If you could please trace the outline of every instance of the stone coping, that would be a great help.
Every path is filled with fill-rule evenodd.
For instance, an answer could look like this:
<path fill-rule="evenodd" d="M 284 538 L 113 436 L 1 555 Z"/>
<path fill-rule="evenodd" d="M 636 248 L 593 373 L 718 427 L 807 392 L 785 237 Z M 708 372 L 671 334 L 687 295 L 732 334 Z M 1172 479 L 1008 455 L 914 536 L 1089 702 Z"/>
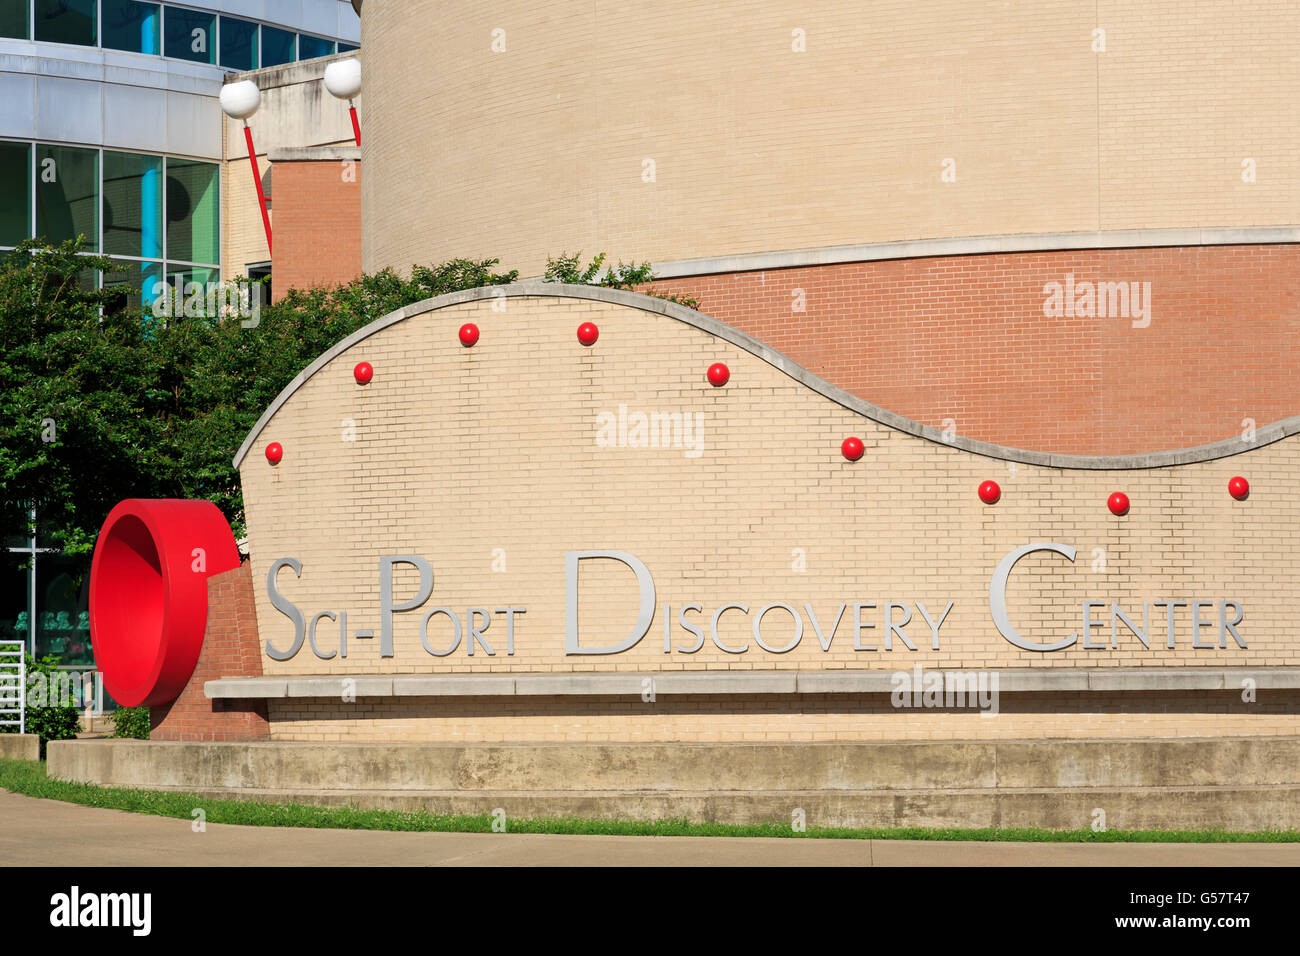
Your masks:
<path fill-rule="evenodd" d="M 208 699 L 245 699 L 342 697 L 344 679 L 354 680 L 356 697 L 547 696 L 641 695 L 652 677 L 656 694 L 888 694 L 894 690 L 893 675 L 910 669 L 901 670 L 618 672 L 596 673 L 499 673 L 431 675 L 374 675 L 226 678 L 204 682 L 204 693 Z M 923 668 L 923 673 L 998 674 L 998 692 L 1068 692 L 1117 693 L 1184 690 L 1207 691 L 1239 689 L 1244 678 L 1253 678 L 1258 689 L 1300 689 L 1300 668 L 1191 666 L 1179 668 Z"/>
<path fill-rule="evenodd" d="M 733 254 L 658 262 L 654 264 L 655 278 L 662 279 L 875 261 L 948 256 L 1105 249 L 1132 249 L 1231 245 L 1259 245 L 1300 243 L 1300 225 L 1231 228 L 1185 227 L 943 237 Z"/>
<path fill-rule="evenodd" d="M 713 335 L 747 351 L 790 376 L 794 380 L 835 403 L 880 424 L 953 449 L 997 459 L 1063 469 L 1110 470 L 1162 468 L 1222 458 L 1254 450 L 1300 432 L 1300 414 L 1256 429 L 1254 441 L 1238 437 L 1190 448 L 1149 453 L 1112 456 L 1054 454 L 1012 448 L 961 436 L 945 435 L 940 429 L 885 410 L 828 382 L 745 333 L 700 312 L 660 298 L 605 287 L 531 281 L 457 291 L 405 306 L 377 319 L 333 345 L 288 383 L 257 420 L 231 462 L 237 470 L 264 429 L 287 400 L 326 364 L 361 341 L 401 321 L 452 306 L 491 299 L 497 296 L 570 298 L 613 304 L 659 314 Z"/>
<path fill-rule="evenodd" d="M 340 145 L 311 146 L 307 147 L 276 147 L 268 150 L 267 157 L 271 163 L 298 162 L 333 162 L 350 161 L 359 162 L 361 158 L 361 147 L 344 144 Z"/>

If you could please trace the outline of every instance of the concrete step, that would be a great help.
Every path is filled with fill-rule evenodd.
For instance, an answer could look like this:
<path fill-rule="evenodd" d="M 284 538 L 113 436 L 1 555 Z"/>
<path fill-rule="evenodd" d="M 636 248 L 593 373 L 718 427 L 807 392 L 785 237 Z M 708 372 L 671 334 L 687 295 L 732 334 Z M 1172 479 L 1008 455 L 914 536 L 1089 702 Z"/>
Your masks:
<path fill-rule="evenodd" d="M 883 790 L 799 790 L 783 791 L 725 790 L 658 792 L 641 790 L 588 791 L 554 790 L 519 791 L 313 790 L 250 788 L 199 788 L 199 799 L 219 799 L 471 815 L 491 814 L 500 808 L 509 819 L 572 817 L 611 820 L 679 820 L 741 824 L 770 823 L 791 824 L 800 810 L 807 826 L 859 827 L 1004 828 L 1090 829 L 1100 820 L 1106 829 L 1222 829 L 1240 831 L 1300 828 L 1300 786 L 1233 787 L 957 789 L 906 792 Z"/>
<path fill-rule="evenodd" d="M 1131 740 L 1094 740 L 760 744 L 435 744 L 191 743 L 94 740 L 58 741 L 49 746 L 48 771 L 59 779 L 119 786 L 192 791 L 211 797 L 479 814 L 501 808 L 512 817 L 578 816 L 611 819 L 684 819 L 738 823 L 789 820 L 801 808 L 811 826 L 1037 827 L 1072 829 L 1091 827 L 1101 811 L 1107 828 L 1300 829 L 1300 737 L 1223 737 Z"/>

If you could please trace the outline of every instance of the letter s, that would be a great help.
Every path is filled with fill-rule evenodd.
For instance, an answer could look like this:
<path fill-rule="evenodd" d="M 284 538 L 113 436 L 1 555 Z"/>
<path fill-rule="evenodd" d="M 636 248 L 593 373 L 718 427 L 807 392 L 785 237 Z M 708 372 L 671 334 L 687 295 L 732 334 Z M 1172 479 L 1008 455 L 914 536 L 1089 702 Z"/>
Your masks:
<path fill-rule="evenodd" d="M 305 638 L 306 624 L 304 616 L 297 606 L 279 593 L 277 585 L 278 572 L 282 567 L 289 566 L 300 579 L 302 568 L 301 562 L 293 558 L 281 558 L 272 563 L 267 576 L 267 592 L 273 607 L 292 621 L 294 625 L 294 640 L 288 652 L 279 652 L 272 645 L 270 638 L 266 639 L 265 652 L 272 660 L 282 661 L 291 659 L 299 652 Z"/>

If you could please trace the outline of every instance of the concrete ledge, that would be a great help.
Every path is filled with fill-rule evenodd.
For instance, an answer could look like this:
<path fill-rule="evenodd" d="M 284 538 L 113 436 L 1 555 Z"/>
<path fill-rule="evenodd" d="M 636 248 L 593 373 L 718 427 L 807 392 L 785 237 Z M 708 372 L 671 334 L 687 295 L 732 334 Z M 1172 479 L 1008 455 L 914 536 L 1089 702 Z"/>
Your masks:
<path fill-rule="evenodd" d="M 681 818 L 729 822 L 785 821 L 800 807 L 811 825 L 872 826 L 1033 826 L 1080 829 L 1091 825 L 1093 809 L 1104 806 L 1110 828 L 1300 828 L 1300 737 L 1241 737 L 1055 740 L 639 744 L 366 744 L 294 742 L 194 743 L 86 739 L 50 743 L 48 768 L 51 778 L 104 785 L 179 790 L 210 797 L 481 814 L 502 806 L 510 817 L 575 816 L 626 819 Z"/>
<path fill-rule="evenodd" d="M 0 758 L 27 760 L 35 761 L 40 759 L 39 735 L 31 734 L 0 734 Z"/>
<path fill-rule="evenodd" d="M 361 148 L 354 146 L 317 146 L 315 147 L 281 147 L 268 150 L 267 156 L 270 163 L 285 162 L 330 161 L 361 161 Z"/>
<path fill-rule="evenodd" d="M 352 689 L 358 698 L 404 696 L 641 696 L 650 678 L 656 694 L 698 695 L 769 694 L 890 694 L 894 688 L 894 675 L 911 669 L 894 670 L 830 671 L 724 671 L 574 673 L 570 674 L 350 675 L 337 677 L 229 678 L 205 682 L 204 691 L 208 699 L 257 699 L 295 697 L 343 697 L 345 678 L 356 682 Z M 999 693 L 1092 692 L 1097 694 L 1172 691 L 1215 691 L 1239 689 L 1246 678 L 1253 679 L 1260 689 L 1300 689 L 1300 668 L 1153 667 L 1149 668 L 1016 668 L 998 669 L 926 668 L 923 673 L 996 673 Z"/>

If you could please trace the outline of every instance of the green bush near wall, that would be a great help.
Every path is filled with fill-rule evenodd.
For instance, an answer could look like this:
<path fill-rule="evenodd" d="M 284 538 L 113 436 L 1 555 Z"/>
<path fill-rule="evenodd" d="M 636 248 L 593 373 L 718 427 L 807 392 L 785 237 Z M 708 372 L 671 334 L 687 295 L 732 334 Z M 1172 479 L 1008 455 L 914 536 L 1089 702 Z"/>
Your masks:
<path fill-rule="evenodd" d="M 50 699 L 52 688 L 58 686 L 53 680 L 59 660 L 57 656 L 47 655 L 37 660 L 28 655 L 26 659 L 27 677 L 25 727 L 26 733 L 37 735 L 40 739 L 40 756 L 44 759 L 48 741 L 74 739 L 80 731 L 79 713 L 74 706 L 51 704 Z M 19 726 L 0 726 L 0 733 L 18 733 Z"/>
<path fill-rule="evenodd" d="M 150 708 L 146 706 L 137 707 L 120 707 L 112 713 L 113 729 L 112 737 L 147 740 L 150 736 L 151 725 Z"/>

